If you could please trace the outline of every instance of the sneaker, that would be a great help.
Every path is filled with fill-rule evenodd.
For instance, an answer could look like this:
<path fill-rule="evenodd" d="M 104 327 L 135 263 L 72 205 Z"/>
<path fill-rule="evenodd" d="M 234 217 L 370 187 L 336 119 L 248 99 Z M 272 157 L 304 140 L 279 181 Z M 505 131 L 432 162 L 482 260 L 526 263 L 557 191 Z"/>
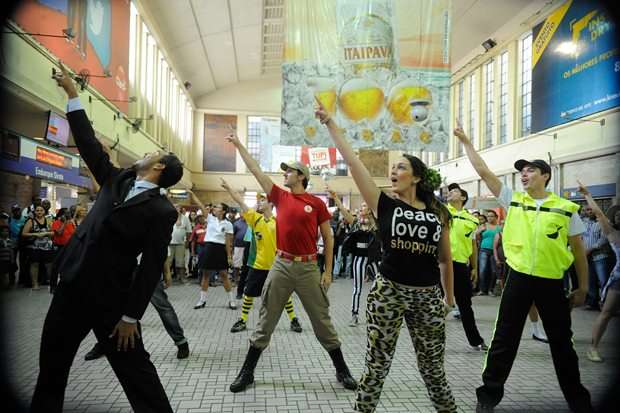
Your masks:
<path fill-rule="evenodd" d="M 290 329 L 295 332 L 300 333 L 302 332 L 302 328 L 297 317 L 296 317 L 292 319 L 290 325 Z"/>
<path fill-rule="evenodd" d="M 471 346 L 472 350 L 482 352 L 487 352 L 489 348 L 484 342 L 479 345 L 475 346 Z"/>
<path fill-rule="evenodd" d="M 228 305 L 230 309 L 235 310 L 237 309 L 237 304 L 235 300 L 230 300 Z"/>
<path fill-rule="evenodd" d="M 355 315 L 352 315 L 351 322 L 350 320 L 349 326 L 354 327 L 358 325 L 359 323 L 359 319 L 357 314 L 353 314 Z"/>
<path fill-rule="evenodd" d="M 536 334 L 532 334 L 532 339 L 543 343 L 549 343 L 549 341 L 547 337 L 538 333 L 538 335 Z"/>
<path fill-rule="evenodd" d="M 199 301 L 194 307 L 194 309 L 198 309 L 205 308 L 206 304 L 207 303 L 203 301 Z"/>
<path fill-rule="evenodd" d="M 230 331 L 232 333 L 240 332 L 244 330 L 246 330 L 247 326 L 245 321 L 242 319 L 238 319 L 232 327 Z"/>
<path fill-rule="evenodd" d="M 450 314 L 456 319 L 460 319 L 460 312 L 457 307 L 450 312 Z"/>
<path fill-rule="evenodd" d="M 603 361 L 603 360 L 598 351 L 598 350 L 590 348 L 587 353 L 587 357 L 590 361 L 599 363 Z"/>
<path fill-rule="evenodd" d="M 488 296 L 488 293 L 487 292 L 483 292 L 481 291 L 477 293 L 476 296 Z"/>

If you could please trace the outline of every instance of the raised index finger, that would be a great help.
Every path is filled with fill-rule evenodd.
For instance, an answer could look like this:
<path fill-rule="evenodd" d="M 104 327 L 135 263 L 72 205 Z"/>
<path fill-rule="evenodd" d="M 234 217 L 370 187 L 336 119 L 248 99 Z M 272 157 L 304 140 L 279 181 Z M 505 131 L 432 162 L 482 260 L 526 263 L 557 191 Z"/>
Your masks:
<path fill-rule="evenodd" d="M 68 72 L 66 68 L 60 59 L 59 58 L 58 62 L 57 62 L 61 72 L 62 72 L 63 75 L 68 75 Z"/>
<path fill-rule="evenodd" d="M 318 105 L 320 109 L 324 111 L 325 109 L 321 102 L 315 94 L 314 96 L 315 100 Z"/>

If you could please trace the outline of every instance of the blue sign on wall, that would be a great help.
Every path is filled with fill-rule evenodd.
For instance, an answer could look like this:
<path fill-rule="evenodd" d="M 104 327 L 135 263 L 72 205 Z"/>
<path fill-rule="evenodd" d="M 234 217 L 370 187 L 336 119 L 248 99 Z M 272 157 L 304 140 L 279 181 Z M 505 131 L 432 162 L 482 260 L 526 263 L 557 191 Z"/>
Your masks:
<path fill-rule="evenodd" d="M 611 15 L 598 1 L 578 0 L 568 0 L 533 30 L 532 61 L 532 132 L 536 132 L 620 105 L 620 46 L 617 39 L 617 29 Z"/>

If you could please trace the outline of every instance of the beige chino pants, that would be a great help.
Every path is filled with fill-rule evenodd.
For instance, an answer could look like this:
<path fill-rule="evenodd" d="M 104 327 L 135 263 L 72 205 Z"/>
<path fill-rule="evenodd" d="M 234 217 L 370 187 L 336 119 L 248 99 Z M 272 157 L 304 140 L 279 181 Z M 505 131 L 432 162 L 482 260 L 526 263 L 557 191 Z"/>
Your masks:
<path fill-rule="evenodd" d="M 284 259 L 278 256 L 270 270 L 263 288 L 261 297 L 260 318 L 255 331 L 250 339 L 251 345 L 262 350 L 266 348 L 269 344 L 271 336 L 276 327 L 290 295 L 295 292 L 301 300 L 302 304 L 310 319 L 315 335 L 327 352 L 339 348 L 341 344 L 329 315 L 329 301 L 325 291 L 320 282 L 321 276 L 316 261 L 304 262 L 297 262 Z"/>

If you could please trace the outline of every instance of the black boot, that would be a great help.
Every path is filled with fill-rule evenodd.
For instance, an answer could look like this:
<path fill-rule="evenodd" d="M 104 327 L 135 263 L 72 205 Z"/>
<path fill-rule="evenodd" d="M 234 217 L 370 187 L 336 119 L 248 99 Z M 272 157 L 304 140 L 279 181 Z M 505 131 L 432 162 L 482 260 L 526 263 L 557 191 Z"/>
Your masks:
<path fill-rule="evenodd" d="M 347 366 L 340 348 L 328 352 L 331 358 L 336 369 L 336 377 L 338 381 L 342 383 L 345 388 L 351 390 L 356 390 L 358 386 L 356 380 L 352 377 L 350 372 Z"/>
<path fill-rule="evenodd" d="M 254 370 L 262 352 L 262 350 L 252 346 L 250 346 L 249 350 L 242 368 L 237 377 L 230 386 L 230 391 L 234 393 L 243 391 L 251 384 L 254 382 L 254 375 L 253 377 Z"/>

